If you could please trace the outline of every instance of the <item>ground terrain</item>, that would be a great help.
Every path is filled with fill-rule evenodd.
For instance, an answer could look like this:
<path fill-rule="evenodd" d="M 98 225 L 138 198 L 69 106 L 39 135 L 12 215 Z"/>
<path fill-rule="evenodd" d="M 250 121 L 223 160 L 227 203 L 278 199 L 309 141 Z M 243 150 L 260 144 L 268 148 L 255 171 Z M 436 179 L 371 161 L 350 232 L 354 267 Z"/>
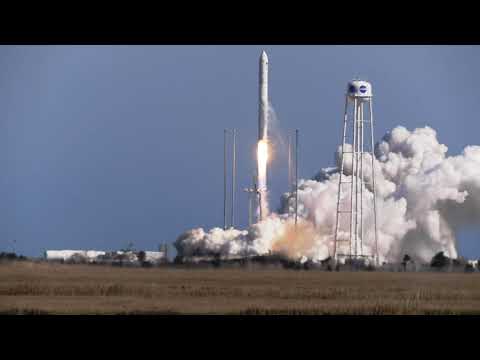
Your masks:
<path fill-rule="evenodd" d="M 480 314 L 480 273 L 386 272 L 327 272 L 315 270 L 254 269 L 189 269 L 167 268 L 124 268 L 94 265 L 76 265 L 21 262 L 0 264 L 0 313 L 5 314 Z"/>

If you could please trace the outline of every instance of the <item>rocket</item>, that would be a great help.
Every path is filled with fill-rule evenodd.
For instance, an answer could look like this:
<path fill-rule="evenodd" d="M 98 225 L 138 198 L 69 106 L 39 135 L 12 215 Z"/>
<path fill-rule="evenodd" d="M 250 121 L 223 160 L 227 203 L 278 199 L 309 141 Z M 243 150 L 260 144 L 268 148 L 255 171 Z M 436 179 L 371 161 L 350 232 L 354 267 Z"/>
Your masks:
<path fill-rule="evenodd" d="M 258 118 L 259 128 L 257 150 L 257 193 L 259 198 L 257 214 L 260 221 L 268 214 L 267 187 L 268 140 L 268 112 L 269 108 L 268 95 L 268 58 L 266 53 L 263 50 L 259 62 L 259 120 Z"/>
<path fill-rule="evenodd" d="M 267 140 L 268 120 L 268 62 L 268 58 L 266 53 L 263 50 L 260 57 L 259 66 L 259 127 L 258 140 Z"/>

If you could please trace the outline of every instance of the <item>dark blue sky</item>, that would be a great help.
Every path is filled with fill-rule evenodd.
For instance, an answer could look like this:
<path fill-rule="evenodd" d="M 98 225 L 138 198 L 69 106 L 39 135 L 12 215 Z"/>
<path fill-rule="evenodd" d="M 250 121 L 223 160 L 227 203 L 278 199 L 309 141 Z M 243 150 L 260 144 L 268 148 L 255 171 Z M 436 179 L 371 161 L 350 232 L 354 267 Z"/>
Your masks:
<path fill-rule="evenodd" d="M 270 97 L 283 130 L 299 128 L 301 142 L 299 172 L 302 177 L 311 177 L 322 167 L 333 165 L 333 153 L 339 141 L 346 82 L 357 75 L 373 82 L 376 140 L 397 124 L 411 128 L 429 125 L 438 131 L 439 139 L 449 147 L 449 154 L 458 154 L 467 144 L 479 144 L 480 47 L 476 46 L 0 46 L 0 250 L 12 250 L 14 239 L 16 252 L 38 257 L 44 249 L 83 248 L 113 250 L 132 242 L 136 248 L 155 249 L 163 241 L 171 243 L 182 231 L 199 226 L 207 228 L 223 225 L 223 128 L 238 128 L 238 165 L 237 222 L 244 227 L 247 221 L 247 198 L 241 190 L 251 182 L 257 128 L 258 58 L 262 49 L 267 49 L 270 61 Z M 280 193 L 286 190 L 286 167 L 280 153 L 274 161 L 270 174 L 272 198 L 276 207 Z M 460 253 L 470 257 L 480 257 L 480 240 L 478 228 L 460 233 Z"/>

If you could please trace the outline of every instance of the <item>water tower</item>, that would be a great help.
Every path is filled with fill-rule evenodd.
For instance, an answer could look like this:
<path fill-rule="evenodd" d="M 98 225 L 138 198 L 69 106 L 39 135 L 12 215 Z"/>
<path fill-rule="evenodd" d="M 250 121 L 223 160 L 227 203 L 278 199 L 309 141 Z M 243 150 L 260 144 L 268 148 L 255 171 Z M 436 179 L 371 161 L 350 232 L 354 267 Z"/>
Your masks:
<path fill-rule="evenodd" d="M 372 87 L 369 82 L 356 79 L 348 83 L 345 102 L 342 143 L 340 158 L 340 165 L 335 232 L 333 251 L 333 258 L 337 261 L 341 259 L 356 259 L 369 258 L 378 264 L 377 221 L 375 183 L 374 156 L 373 118 L 372 103 Z M 369 233 L 372 237 L 365 239 L 364 214 L 373 218 L 373 228 Z M 364 145 L 364 129 L 366 125 L 370 133 L 370 143 L 366 151 Z M 364 202 L 365 187 L 374 195 L 372 201 Z M 351 166 L 351 176 L 345 176 L 344 171 L 344 166 Z M 364 251 L 364 240 L 369 240 L 369 254 Z M 364 173 L 364 163 L 369 160 L 368 173 Z M 346 143 L 353 145 L 348 149 Z M 366 153 L 371 155 L 365 158 Z"/>

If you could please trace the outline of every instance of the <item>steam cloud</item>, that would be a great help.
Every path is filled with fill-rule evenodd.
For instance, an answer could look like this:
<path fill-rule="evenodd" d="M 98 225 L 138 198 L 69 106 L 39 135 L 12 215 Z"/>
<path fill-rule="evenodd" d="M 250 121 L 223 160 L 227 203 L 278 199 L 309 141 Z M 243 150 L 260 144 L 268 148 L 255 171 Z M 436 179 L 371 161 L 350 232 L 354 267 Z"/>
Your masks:
<path fill-rule="evenodd" d="M 480 215 L 480 146 L 467 146 L 459 156 L 446 157 L 447 147 L 438 142 L 436 131 L 430 127 L 420 128 L 410 131 L 400 125 L 385 135 L 375 148 L 374 164 L 377 201 L 378 248 L 380 261 L 396 262 L 407 253 L 415 259 L 428 262 L 437 251 L 444 251 L 447 256 L 454 258 L 458 257 L 455 234 L 460 227 L 479 224 Z M 296 233 L 293 226 L 294 202 L 287 192 L 281 199 L 281 208 L 278 214 L 272 213 L 262 221 L 245 230 L 214 228 L 207 232 L 200 228 L 187 231 L 176 240 L 175 244 L 180 256 L 221 254 L 225 256 L 262 255 L 274 250 L 295 259 L 306 257 L 316 261 L 325 259 L 332 254 L 335 228 L 339 173 L 340 146 L 336 157 L 337 167 L 323 169 L 312 179 L 300 180 L 298 194 L 299 225 Z M 364 198 L 364 224 L 363 253 L 372 254 L 374 249 L 373 196 L 370 181 L 372 158 L 366 153 L 364 160 L 365 187 Z M 344 166 L 345 181 L 349 181 L 352 175 L 351 162 L 346 155 Z M 340 218 L 339 233 L 340 238 L 348 233 L 349 222 Z M 345 187 L 341 193 L 346 197 L 340 201 L 341 207 L 349 197 L 350 187 Z"/>

